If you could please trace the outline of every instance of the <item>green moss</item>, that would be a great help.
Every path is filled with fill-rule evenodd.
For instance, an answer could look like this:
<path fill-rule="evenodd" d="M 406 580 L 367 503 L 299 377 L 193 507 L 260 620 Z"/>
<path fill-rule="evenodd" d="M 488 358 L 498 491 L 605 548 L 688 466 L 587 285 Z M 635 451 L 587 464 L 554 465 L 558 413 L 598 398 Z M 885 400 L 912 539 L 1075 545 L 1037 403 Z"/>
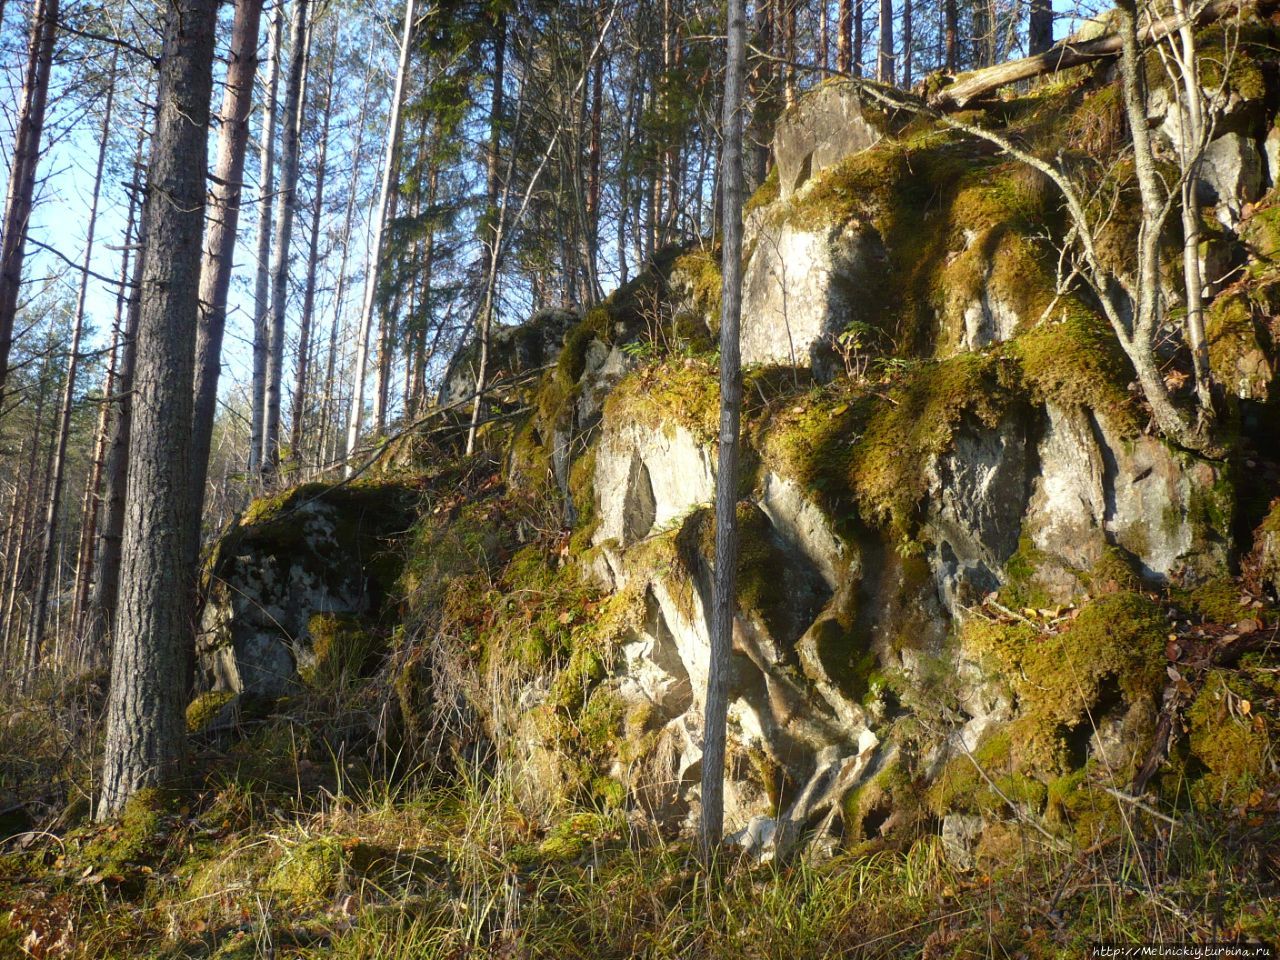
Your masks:
<path fill-rule="evenodd" d="M 1209 674 L 1198 696 L 1187 713 L 1191 753 L 1208 769 L 1196 790 L 1196 796 L 1209 806 L 1227 802 L 1233 805 L 1245 805 L 1254 790 L 1274 777 L 1271 736 L 1274 719 L 1255 707 L 1267 695 L 1244 676 L 1224 670 L 1213 670 Z"/>
<path fill-rule="evenodd" d="M 926 804 L 938 817 L 953 812 L 988 814 L 1002 810 L 1010 803 L 1038 815 L 1046 799 L 1047 791 L 1044 783 L 1016 771 L 1009 729 L 1003 728 L 986 735 L 970 756 L 963 753 L 951 759 L 926 792 Z"/>
<path fill-rule="evenodd" d="M 1221 294 L 1210 306 L 1205 316 L 1205 331 L 1212 373 L 1232 394 L 1250 399 L 1265 400 L 1269 395 L 1273 372 L 1260 338 L 1252 307 L 1243 290 Z"/>
<path fill-rule="evenodd" d="M 1188 596 L 1189 604 L 1193 610 L 1208 621 L 1229 626 L 1253 614 L 1247 603 L 1242 603 L 1241 586 L 1228 577 L 1218 577 L 1193 589 Z"/>
<path fill-rule="evenodd" d="M 900 550 L 909 548 L 915 535 L 916 510 L 928 489 L 927 462 L 949 450 L 957 430 L 969 418 L 989 428 L 997 425 L 1010 401 L 1008 373 L 999 359 L 991 355 L 967 353 L 920 368 L 875 405 L 861 437 L 852 450 L 849 468 L 850 483 L 865 519 L 887 525 Z"/>
<path fill-rule="evenodd" d="M 317 907 L 329 902 L 339 890 L 344 877 L 346 865 L 346 853 L 342 841 L 333 837 L 317 837 L 285 848 L 279 860 L 271 870 L 263 885 L 265 890 L 298 908 Z"/>
<path fill-rule="evenodd" d="M 512 859 L 519 863 L 538 861 L 553 863 L 562 863 L 576 860 L 595 845 L 606 839 L 610 832 L 610 821 L 600 814 L 584 812 L 575 814 L 557 824 L 542 842 L 535 847 L 521 848 L 513 852 Z"/>
<path fill-rule="evenodd" d="M 780 181 L 776 164 L 768 173 L 764 180 L 744 205 L 744 214 L 749 214 L 773 203 L 780 197 Z"/>
<path fill-rule="evenodd" d="M 718 329 L 721 311 L 722 286 L 723 282 L 721 269 L 719 247 L 715 246 L 695 249 L 676 260 L 672 269 L 672 278 L 681 277 L 688 286 L 695 314 L 702 319 L 708 329 L 714 332 Z"/>
<path fill-rule="evenodd" d="M 1019 337 L 1009 345 L 1008 351 L 1018 362 L 1022 376 L 1034 399 L 1041 403 L 1052 402 L 1065 407 L 1086 407 L 1106 414 L 1114 426 L 1130 435 L 1136 435 L 1141 425 L 1127 386 L 1133 376 L 1131 367 L 1120 349 L 1113 332 L 1103 319 L 1069 305 L 1070 309 L 1064 318 L 1043 323 Z"/>
<path fill-rule="evenodd" d="M 605 416 L 612 422 L 635 422 L 656 430 L 671 431 L 678 425 L 687 428 L 700 443 L 710 443 L 717 435 L 719 419 L 719 384 L 717 370 L 707 361 L 687 358 L 680 360 L 669 360 L 640 368 L 623 379 L 605 400 Z"/>
<path fill-rule="evenodd" d="M 299 664 L 299 673 L 303 680 L 317 690 L 335 693 L 371 675 L 378 662 L 385 645 L 363 618 L 353 614 L 324 614 L 314 614 L 308 621 L 308 633 L 311 639 L 311 660 Z"/>
<path fill-rule="evenodd" d="M 81 852 L 81 859 L 97 871 L 106 875 L 121 875 L 151 859 L 162 849 L 167 830 L 167 814 L 173 806 L 174 796 L 156 788 L 143 788 L 130 797 L 116 822 L 99 830 Z"/>
<path fill-rule="evenodd" d="M 1004 569 L 1005 582 L 1000 591 L 1001 600 L 1007 605 L 1016 608 L 1038 608 L 1047 607 L 1052 603 L 1048 593 L 1038 581 L 1039 570 L 1048 557 L 1035 546 L 1030 537 L 1024 534 L 1019 541 L 1018 548 L 1005 564 Z"/>
<path fill-rule="evenodd" d="M 1106 683 L 1116 683 L 1126 704 L 1151 699 L 1163 681 L 1165 622 L 1159 607 L 1140 593 L 1121 591 L 1097 598 L 1084 606 L 1074 620 L 1059 633 L 1044 633 L 1027 622 L 999 623 L 974 617 L 964 626 L 962 637 L 966 648 L 992 662 L 1017 692 L 1021 714 L 1016 724 L 1016 762 L 1019 768 L 1060 773 L 1065 763 L 1068 734 L 1084 720 L 1097 703 Z"/>
<path fill-rule="evenodd" d="M 235 697 L 234 692 L 229 690 L 213 690 L 198 695 L 188 704 L 185 714 L 188 733 L 197 733 L 203 731 L 208 724 L 216 717 L 223 707 Z"/>
<path fill-rule="evenodd" d="M 1087 573 L 1085 578 L 1090 590 L 1097 594 L 1108 594 L 1120 591 L 1136 591 L 1141 588 L 1142 582 L 1135 558 L 1127 551 L 1122 548 L 1109 544 L 1104 546 L 1100 558 Z"/>

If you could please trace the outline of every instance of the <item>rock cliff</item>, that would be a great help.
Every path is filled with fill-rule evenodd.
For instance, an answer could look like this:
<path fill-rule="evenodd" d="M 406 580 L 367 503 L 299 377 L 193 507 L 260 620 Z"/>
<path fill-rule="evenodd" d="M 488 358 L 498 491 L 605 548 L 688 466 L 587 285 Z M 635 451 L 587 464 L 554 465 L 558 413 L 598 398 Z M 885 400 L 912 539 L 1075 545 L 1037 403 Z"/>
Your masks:
<path fill-rule="evenodd" d="M 1216 668 L 1215 639 L 1258 630 L 1280 577 L 1274 439 L 1276 270 L 1267 243 L 1277 228 L 1274 96 L 1245 58 L 1215 104 L 1222 133 L 1210 146 L 1200 192 L 1218 229 L 1208 239 L 1211 359 L 1227 396 L 1231 456 L 1215 461 L 1172 446 L 1152 429 L 1126 361 L 1085 294 L 1059 287 L 1054 244 L 1064 229 L 1052 187 L 1033 171 L 917 118 L 883 116 L 842 83 L 824 84 L 779 123 L 775 176 L 752 198 L 745 248 L 746 469 L 739 502 L 741 583 L 732 668 L 726 820 L 741 844 L 762 856 L 786 854 L 799 842 L 886 842 L 917 830 L 939 831 L 959 864 L 1002 855 L 1011 820 L 1034 821 L 1046 836 L 1087 838 L 1098 826 L 1097 797 L 1130 785 L 1235 797 L 1270 764 L 1274 718 L 1246 724 L 1247 751 L 1224 758 L 1204 726 L 1216 707 L 1181 679 Z M 407 641 L 384 661 L 395 684 L 448 684 L 502 754 L 529 792 L 619 805 L 674 831 L 696 820 L 703 693 L 707 671 L 717 386 L 710 350 L 719 314 L 715 248 L 672 256 L 584 316 L 556 311 L 498 337 L 497 370 L 544 370 L 535 387 L 513 386 L 498 402 L 530 412 L 473 464 L 424 465 L 413 532 L 398 505 L 367 528 L 347 529 L 368 501 L 345 494 L 297 493 L 250 516 L 223 541 L 213 567 L 201 672 L 216 687 L 279 694 L 314 656 L 307 624 L 316 613 L 384 617 L 380 596 L 395 591 Z M 987 117 L 1014 135 L 1105 155 L 1118 150 L 1116 81 L 1101 67 L 992 106 Z M 405 569 L 369 566 L 370 542 L 397 533 Z M 443 402 L 464 397 L 474 381 L 463 354 L 450 370 Z M 1150 118 L 1157 136 L 1175 138 L 1177 103 L 1166 96 Z M 1167 714 L 1186 708 L 1188 737 L 1170 752 Z"/>

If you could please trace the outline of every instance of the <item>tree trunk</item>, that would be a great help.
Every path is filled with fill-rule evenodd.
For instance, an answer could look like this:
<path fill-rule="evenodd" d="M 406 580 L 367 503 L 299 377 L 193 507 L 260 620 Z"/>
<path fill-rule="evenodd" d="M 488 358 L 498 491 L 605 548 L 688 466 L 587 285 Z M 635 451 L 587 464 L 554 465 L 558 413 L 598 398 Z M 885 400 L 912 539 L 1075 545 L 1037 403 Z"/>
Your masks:
<path fill-rule="evenodd" d="M 1030 0 L 1028 47 L 1028 53 L 1033 56 L 1044 53 L 1053 46 L 1053 17 L 1052 0 Z"/>
<path fill-rule="evenodd" d="M 293 395 L 290 445 L 292 460 L 301 464 L 305 421 L 307 380 L 309 375 L 309 361 L 319 259 L 319 241 L 323 213 L 328 160 L 329 133 L 331 124 L 333 80 L 338 51 L 336 32 L 326 73 L 320 136 L 317 156 L 305 286 L 300 323 L 299 344 Z"/>
<path fill-rule="evenodd" d="M 864 72 L 863 57 L 865 41 L 864 34 L 864 11 L 863 0 L 855 0 L 853 59 L 852 74 L 857 77 L 862 77 Z"/>
<path fill-rule="evenodd" d="M 293 0 L 290 34 L 290 61 L 282 120 L 281 181 L 277 197 L 276 226 L 273 255 L 268 365 L 265 389 L 265 416 L 261 459 L 264 473 L 274 477 L 280 462 L 279 450 L 285 331 L 289 289 L 290 248 L 297 205 L 297 187 L 300 147 L 300 130 L 303 107 L 303 83 L 308 51 L 307 16 L 307 0 Z"/>
<path fill-rule="evenodd" d="M 705 862 L 713 860 L 723 835 L 723 794 L 728 686 L 736 596 L 737 530 L 737 470 L 742 393 L 739 332 L 741 307 L 743 166 L 742 159 L 743 122 L 742 118 L 745 59 L 745 22 L 742 0 L 729 0 L 727 60 L 723 112 L 722 290 L 720 383 L 721 387 L 719 445 L 715 505 L 716 524 L 713 599 L 710 627 L 711 646 L 705 709 L 701 796 L 701 843 Z"/>
<path fill-rule="evenodd" d="M 838 16 L 837 67 L 838 72 L 845 75 L 851 75 L 853 71 L 853 0 L 839 0 Z"/>
<path fill-rule="evenodd" d="M 490 110 L 490 135 L 488 151 L 487 207 L 484 228 L 484 241 L 489 257 L 489 273 L 479 331 L 480 354 L 477 370 L 476 385 L 465 449 L 467 457 L 474 452 L 476 435 L 483 403 L 482 396 L 486 386 L 494 301 L 494 290 L 499 264 L 500 231 L 498 201 L 500 184 L 498 165 L 500 155 L 505 67 L 506 29 L 505 15 L 499 15 L 495 26 L 494 71 Z"/>
<path fill-rule="evenodd" d="M 954 74 L 958 68 L 958 0 L 943 0 L 943 9 L 945 48 L 945 65 L 947 72 Z"/>
<path fill-rule="evenodd" d="M 200 321 L 197 344 L 193 425 L 190 515 L 197 525 L 194 541 L 198 544 L 217 401 L 223 340 L 241 206 L 253 89 L 258 63 L 257 51 L 263 0 L 237 0 L 232 27 L 230 54 L 223 97 L 216 163 L 210 189 L 208 222 L 204 244 L 200 291 Z"/>
<path fill-rule="evenodd" d="M 191 634 L 190 599 L 194 577 L 190 496 L 192 408 L 207 165 L 207 145 L 217 0 L 173 0 L 160 61 L 158 97 L 159 115 L 151 153 L 147 246 L 145 250 L 135 377 L 134 429 L 131 443 L 119 621 L 113 651 L 99 820 L 115 816 L 138 790 L 170 782 L 180 769 L 185 737 L 186 658 Z"/>
<path fill-rule="evenodd" d="M 322 451 L 319 459 L 325 462 L 324 438 L 330 428 L 329 417 L 333 418 L 332 428 L 335 450 L 344 436 L 337 407 L 340 391 L 335 389 L 335 366 L 337 362 L 337 340 L 346 300 L 348 268 L 356 202 L 364 158 L 365 129 L 373 75 L 373 46 L 371 41 L 355 130 L 355 140 L 351 152 L 352 160 L 350 186 L 345 209 L 340 245 L 341 251 L 333 302 L 333 314 L 330 330 L 320 442 Z"/>
<path fill-rule="evenodd" d="M 1186 109 L 1178 115 L 1187 127 L 1180 138 L 1180 165 L 1186 173 L 1179 188 L 1183 237 L 1183 265 L 1187 339 L 1192 355 L 1196 394 L 1202 418 L 1213 418 L 1212 376 L 1204 324 L 1203 283 L 1200 256 L 1202 226 L 1198 192 L 1203 154 L 1209 135 L 1206 125 L 1204 102 L 1205 93 L 1201 83 L 1194 29 L 1188 21 L 1179 28 L 1178 47 L 1173 59 L 1182 87 Z M 1174 0 L 1174 14 L 1185 17 L 1185 0 Z"/>
<path fill-rule="evenodd" d="M 912 85 L 913 61 L 913 7 L 912 0 L 903 0 L 903 34 L 902 38 L 903 62 L 901 74 L 901 83 L 904 88 L 910 89 Z"/>
<path fill-rule="evenodd" d="M 893 0 L 879 0 L 879 46 L 877 68 L 877 80 L 882 83 L 890 85 L 895 84 L 895 69 L 893 23 Z"/>
<path fill-rule="evenodd" d="M 97 571 L 83 643 L 86 665 L 95 666 L 105 658 L 108 635 L 114 636 L 115 620 L 118 604 L 130 446 L 132 431 L 133 394 L 140 310 L 143 258 L 148 236 L 145 176 L 142 163 L 143 151 L 148 135 L 146 121 L 140 125 L 136 146 L 131 202 L 141 203 L 136 242 L 139 252 L 134 260 L 119 367 L 117 394 L 113 399 L 117 406 L 104 471 L 103 501 L 104 513 L 96 563 Z"/>
<path fill-rule="evenodd" d="M 37 569 L 37 582 L 27 640 L 24 686 L 29 690 L 40 664 L 48 601 L 53 581 L 60 578 L 55 567 L 67 451 L 80 359 L 79 355 L 84 326 L 88 288 L 96 230 L 99 200 L 114 111 L 116 63 L 114 59 L 107 78 L 107 90 L 88 219 L 87 234 L 60 407 L 58 415 L 52 476 L 44 523 Z"/>
<path fill-rule="evenodd" d="M 363 304 L 357 340 L 352 402 L 347 432 L 346 456 L 350 456 L 356 448 L 363 419 L 364 382 L 368 361 L 368 342 L 377 295 L 390 199 L 397 176 L 401 133 L 401 115 L 415 23 L 416 0 L 406 0 L 400 55 L 392 101 L 378 208 L 368 257 Z M 345 471 L 350 475 L 352 467 L 349 463 Z"/>
<path fill-rule="evenodd" d="M 23 80 L 22 96 L 14 138 L 13 161 L 9 171 L 9 182 L 0 240 L 0 401 L 3 400 L 22 276 L 26 240 L 41 149 L 53 53 L 58 26 L 59 0 L 36 0 L 32 14 L 27 66 Z"/>
<path fill-rule="evenodd" d="M 248 464 L 251 473 L 260 473 L 265 422 L 266 384 L 269 346 L 270 268 L 272 217 L 275 188 L 275 168 L 274 163 L 276 114 L 284 20 L 283 3 L 279 3 L 272 19 L 268 52 L 269 72 L 264 97 L 260 136 L 260 163 L 256 263 L 251 431 Z"/>

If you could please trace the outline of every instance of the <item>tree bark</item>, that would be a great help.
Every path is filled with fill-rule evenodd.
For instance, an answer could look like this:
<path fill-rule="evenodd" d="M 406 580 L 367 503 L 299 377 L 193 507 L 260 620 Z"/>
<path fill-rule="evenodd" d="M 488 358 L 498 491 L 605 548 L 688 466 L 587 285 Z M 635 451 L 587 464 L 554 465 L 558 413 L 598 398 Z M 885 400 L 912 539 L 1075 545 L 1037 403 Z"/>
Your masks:
<path fill-rule="evenodd" d="M 845 75 L 852 75 L 853 68 L 853 0 L 839 0 L 838 16 L 837 67 L 838 72 Z"/>
<path fill-rule="evenodd" d="M 53 580 L 58 579 L 55 563 L 67 453 L 84 326 L 87 294 L 93 254 L 102 181 L 114 112 L 116 63 L 114 59 L 107 80 L 107 90 L 88 219 L 87 234 L 62 394 L 57 423 L 52 476 L 44 523 L 37 569 L 37 582 L 27 640 L 24 686 L 29 690 L 39 667 L 45 630 L 47 607 Z"/>
<path fill-rule="evenodd" d="M 895 85 L 895 68 L 893 22 L 893 0 L 879 0 L 879 23 L 878 27 L 879 41 L 877 68 L 877 81 L 890 85 Z"/>
<path fill-rule="evenodd" d="M 26 240 L 41 149 L 53 53 L 58 28 L 59 0 L 37 0 L 32 13 L 27 66 L 24 74 L 21 103 L 15 134 L 14 149 L 0 241 L 0 403 L 3 399 L 22 277 Z"/>
<path fill-rule="evenodd" d="M 207 165 L 207 145 L 217 0 L 172 0 L 159 69 L 158 120 L 151 153 L 147 244 L 145 248 L 135 378 L 134 427 L 131 444 L 119 620 L 113 651 L 99 820 L 115 816 L 138 790 L 171 782 L 181 768 L 185 736 L 186 659 L 191 632 L 190 599 L 194 578 L 190 497 L 192 408 Z"/>
<path fill-rule="evenodd" d="M 745 58 L 745 20 L 742 0 L 729 0 L 727 57 L 723 111 L 724 142 L 722 168 L 722 290 L 720 383 L 721 387 L 719 442 L 715 505 L 716 524 L 713 599 L 710 627 L 711 647 L 705 706 L 701 796 L 701 845 L 705 862 L 712 861 L 723 835 L 723 791 L 729 670 L 735 609 L 737 548 L 737 471 L 742 393 L 739 330 L 741 307 L 743 166 L 742 157 L 743 123 L 742 117 Z"/>
<path fill-rule="evenodd" d="M 197 525 L 194 541 L 199 543 L 199 525 L 202 517 L 221 367 L 221 354 L 242 198 L 253 89 L 258 63 L 257 53 L 263 0 L 237 0 L 233 21 L 230 53 L 221 111 L 221 121 L 204 246 L 200 290 L 200 320 L 197 343 L 194 400 L 190 513 Z"/>
<path fill-rule="evenodd" d="M 277 101 L 284 22 L 283 3 L 279 3 L 272 19 L 268 52 L 269 71 L 264 97 L 260 137 L 259 203 L 256 248 L 256 263 L 251 430 L 248 466 L 252 473 L 260 472 L 266 414 L 266 384 L 269 349 L 270 271 L 272 221 L 275 186 L 275 131 L 277 115 Z"/>
<path fill-rule="evenodd" d="M 1043 54 L 1053 46 L 1053 17 L 1052 0 L 1030 0 L 1028 43 L 1028 53 L 1032 56 Z"/>
<path fill-rule="evenodd" d="M 308 53 L 307 0 L 293 0 L 290 34 L 290 60 L 282 122 L 281 178 L 277 201 L 269 333 L 268 367 L 265 388 L 265 414 L 261 460 L 264 474 L 275 476 L 280 462 L 281 397 L 283 389 L 284 346 L 289 288 L 289 272 L 292 235 L 297 206 L 297 188 L 300 148 L 300 129 L 304 103 L 302 93 Z"/>
<path fill-rule="evenodd" d="M 401 115 L 415 23 L 416 0 L 406 0 L 400 55 L 392 101 L 379 201 L 366 272 L 364 296 L 357 342 L 352 401 L 347 433 L 346 454 L 348 458 L 356 448 L 363 420 L 364 382 L 368 361 L 368 343 L 377 297 L 383 248 L 391 195 L 397 177 L 402 124 Z M 348 476 L 353 468 L 348 463 L 346 470 Z"/>
<path fill-rule="evenodd" d="M 93 666 L 102 661 L 107 651 L 107 638 L 114 635 L 118 603 L 133 413 L 133 394 L 141 300 L 143 255 L 140 251 L 134 259 L 119 369 L 117 395 L 113 399 L 117 406 L 104 471 L 103 503 L 104 513 L 96 564 L 98 574 L 94 583 L 83 647 L 85 661 Z M 142 163 L 143 149 L 149 134 L 145 121 L 139 131 L 134 165 L 135 177 L 132 187 L 133 201 L 143 204 L 138 223 L 136 247 L 145 252 L 148 237 L 146 191 L 146 176 Z"/>

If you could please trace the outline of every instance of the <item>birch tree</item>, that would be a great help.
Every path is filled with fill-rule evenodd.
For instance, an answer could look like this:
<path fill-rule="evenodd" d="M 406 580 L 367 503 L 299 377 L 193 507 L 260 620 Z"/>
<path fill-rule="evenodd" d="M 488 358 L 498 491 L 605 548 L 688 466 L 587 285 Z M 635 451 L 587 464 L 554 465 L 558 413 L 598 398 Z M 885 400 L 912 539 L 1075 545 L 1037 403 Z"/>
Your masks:
<path fill-rule="evenodd" d="M 710 631 L 711 645 L 705 705 L 701 795 L 701 841 L 705 861 L 711 861 L 723 835 L 723 794 L 729 671 L 736 600 L 737 526 L 737 476 L 742 395 L 739 329 L 742 291 L 743 121 L 743 90 L 745 67 L 745 17 L 742 0 L 729 0 L 726 71 L 723 108 L 722 211 L 722 302 L 720 336 L 720 421 L 715 503 L 715 564 Z"/>

